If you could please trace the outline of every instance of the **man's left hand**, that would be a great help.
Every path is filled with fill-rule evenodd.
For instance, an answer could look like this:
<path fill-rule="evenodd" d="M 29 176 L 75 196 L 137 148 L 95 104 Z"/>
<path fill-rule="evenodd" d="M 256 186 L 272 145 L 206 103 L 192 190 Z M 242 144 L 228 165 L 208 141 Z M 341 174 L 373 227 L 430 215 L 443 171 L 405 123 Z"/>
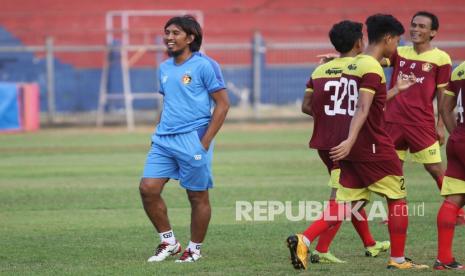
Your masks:
<path fill-rule="evenodd" d="M 203 147 L 204 150 L 207 151 L 209 150 L 210 144 L 211 143 L 208 143 L 202 140 L 201 143 Z"/>

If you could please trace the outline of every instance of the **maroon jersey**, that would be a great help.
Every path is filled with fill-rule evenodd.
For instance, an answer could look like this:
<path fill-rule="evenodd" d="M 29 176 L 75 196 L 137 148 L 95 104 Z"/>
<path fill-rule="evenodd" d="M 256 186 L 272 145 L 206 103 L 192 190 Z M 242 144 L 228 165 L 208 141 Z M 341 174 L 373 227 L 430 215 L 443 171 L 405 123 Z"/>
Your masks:
<path fill-rule="evenodd" d="M 396 53 L 389 59 L 389 63 L 393 66 L 393 71 L 390 84 L 390 89 L 394 86 L 398 77 L 406 79 L 412 72 L 416 77 L 416 83 L 407 89 L 397 95 L 387 103 L 385 115 L 386 121 L 396 123 L 419 126 L 430 126 L 435 124 L 433 101 L 437 88 L 447 86 L 450 77 L 451 67 L 451 61 L 448 54 L 436 48 L 420 54 L 417 54 L 412 46 L 403 46 L 397 48 Z"/>
<path fill-rule="evenodd" d="M 347 110 L 346 114 L 351 117 L 354 115 L 356 102 L 358 98 L 358 93 L 370 93 L 375 94 L 371 105 L 368 116 L 358 135 L 355 143 L 349 154 L 346 158 L 347 160 L 368 162 L 372 161 L 389 160 L 398 158 L 393 144 L 390 138 L 384 129 L 384 110 L 386 99 L 386 85 L 385 76 L 382 68 L 378 61 L 371 56 L 362 54 L 356 57 L 353 62 L 348 64 L 344 69 L 340 80 L 341 84 L 342 94 L 347 97 Z M 343 139 L 347 138 L 348 133 L 346 133 Z"/>
<path fill-rule="evenodd" d="M 328 150 L 337 145 L 340 141 L 341 135 L 346 134 L 348 130 L 347 126 L 351 119 L 342 114 L 336 113 L 336 109 L 339 89 L 339 80 L 344 66 L 354 58 L 352 57 L 347 57 L 343 58 L 337 58 L 319 66 L 314 70 L 307 84 L 306 93 L 312 93 L 311 107 L 313 112 L 314 126 L 313 133 L 310 142 L 310 147 L 322 150 Z"/>
<path fill-rule="evenodd" d="M 449 139 L 456 141 L 465 141 L 465 122 L 464 115 L 465 117 L 463 104 L 465 101 L 465 62 L 463 62 L 452 72 L 451 80 L 449 84 L 445 93 L 445 97 L 452 96 L 456 99 L 457 103 L 456 110 L 457 108 L 457 126 L 454 130 Z"/>

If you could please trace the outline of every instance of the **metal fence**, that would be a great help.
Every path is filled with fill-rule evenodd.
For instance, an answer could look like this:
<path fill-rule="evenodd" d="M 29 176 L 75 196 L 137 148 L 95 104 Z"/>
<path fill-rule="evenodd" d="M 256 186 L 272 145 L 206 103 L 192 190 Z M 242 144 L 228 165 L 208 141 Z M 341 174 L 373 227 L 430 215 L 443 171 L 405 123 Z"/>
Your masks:
<path fill-rule="evenodd" d="M 165 49 L 159 39 L 152 44 L 123 46 L 119 45 L 54 45 L 53 38 L 47 38 L 45 45 L 23 46 L 19 44 L 0 47 L 0 81 L 25 82 L 38 82 L 41 88 L 41 111 L 46 112 L 49 123 L 53 123 L 57 114 L 72 114 L 86 112 L 98 115 L 99 106 L 103 113 L 127 111 L 129 103 L 135 110 L 160 109 L 160 103 L 156 93 L 158 90 L 157 67 L 166 57 L 164 53 Z M 303 94 L 305 83 L 318 61 L 316 55 L 333 51 L 330 43 L 313 43 L 309 42 L 279 43 L 264 41 L 258 32 L 249 43 L 205 43 L 203 50 L 221 64 L 224 76 L 233 106 L 253 109 L 251 116 L 260 117 L 263 106 L 282 106 L 299 104 Z M 435 41 L 435 45 L 450 53 L 461 52 L 465 49 L 465 41 Z M 102 92 L 107 93 L 107 100 L 113 97 L 115 101 L 105 101 L 102 105 Z M 135 118 L 129 118 L 126 112 L 128 127 Z M 73 60 L 77 61 L 83 65 L 73 65 Z"/>

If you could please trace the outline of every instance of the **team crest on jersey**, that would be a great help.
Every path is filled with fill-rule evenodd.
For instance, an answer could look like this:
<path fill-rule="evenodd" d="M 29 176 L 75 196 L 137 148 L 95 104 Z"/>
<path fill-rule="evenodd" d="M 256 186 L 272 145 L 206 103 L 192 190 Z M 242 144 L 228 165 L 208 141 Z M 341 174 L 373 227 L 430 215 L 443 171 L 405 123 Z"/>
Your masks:
<path fill-rule="evenodd" d="M 348 67 L 349 70 L 356 70 L 357 68 L 356 64 L 350 64 Z"/>
<path fill-rule="evenodd" d="M 422 66 L 422 70 L 426 72 L 430 72 L 433 67 L 433 65 L 429 63 L 424 63 Z"/>
<path fill-rule="evenodd" d="M 185 74 L 182 79 L 183 84 L 186 85 L 190 84 L 192 80 L 191 76 L 187 74 Z"/>
<path fill-rule="evenodd" d="M 465 73 L 465 71 L 463 70 L 462 70 L 458 72 L 458 77 L 460 77 L 464 75 Z"/>

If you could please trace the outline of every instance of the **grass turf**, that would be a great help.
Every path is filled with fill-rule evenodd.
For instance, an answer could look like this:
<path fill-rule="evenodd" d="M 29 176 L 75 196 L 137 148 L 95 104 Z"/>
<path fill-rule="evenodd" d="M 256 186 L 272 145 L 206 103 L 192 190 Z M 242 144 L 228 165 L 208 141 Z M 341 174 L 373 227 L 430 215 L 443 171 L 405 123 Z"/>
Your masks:
<path fill-rule="evenodd" d="M 304 231 L 310 221 L 288 221 L 284 215 L 277 216 L 274 221 L 236 221 L 236 201 L 291 201 L 296 215 L 298 202 L 311 200 L 322 201 L 328 199 L 327 174 L 315 151 L 306 148 L 311 125 L 301 124 L 240 127 L 236 125 L 227 125 L 217 138 L 214 166 L 215 186 L 210 195 L 213 208 L 213 216 L 203 250 L 204 259 L 195 264 L 175 264 L 173 258 L 161 263 L 145 263 L 159 240 L 142 208 L 138 192 L 138 181 L 149 145 L 151 130 L 143 129 L 130 134 L 121 129 L 100 131 L 92 130 L 46 130 L 32 134 L 10 134 L 0 136 L 0 274 L 11 275 L 25 274 L 44 275 L 54 274 L 95 275 L 161 275 L 178 274 L 239 275 L 292 275 L 296 273 L 291 266 L 284 240 L 289 234 Z M 420 165 L 408 163 L 404 166 L 410 205 L 418 206 L 424 202 L 426 216 L 411 216 L 406 254 L 418 262 L 432 265 L 436 254 L 436 215 L 441 199 L 433 181 Z M 330 251 L 349 263 L 342 265 L 309 265 L 308 274 L 390 274 L 385 268 L 387 254 L 372 259 L 364 257 L 363 246 L 350 222 L 345 222 L 334 241 Z M 185 246 L 188 240 L 190 210 L 185 193 L 175 181 L 170 181 L 164 192 L 173 228 L 177 238 Z M 454 253 L 458 260 L 465 260 L 463 227 L 456 230 Z M 376 240 L 388 240 L 387 227 L 375 221 L 369 224 Z"/>

